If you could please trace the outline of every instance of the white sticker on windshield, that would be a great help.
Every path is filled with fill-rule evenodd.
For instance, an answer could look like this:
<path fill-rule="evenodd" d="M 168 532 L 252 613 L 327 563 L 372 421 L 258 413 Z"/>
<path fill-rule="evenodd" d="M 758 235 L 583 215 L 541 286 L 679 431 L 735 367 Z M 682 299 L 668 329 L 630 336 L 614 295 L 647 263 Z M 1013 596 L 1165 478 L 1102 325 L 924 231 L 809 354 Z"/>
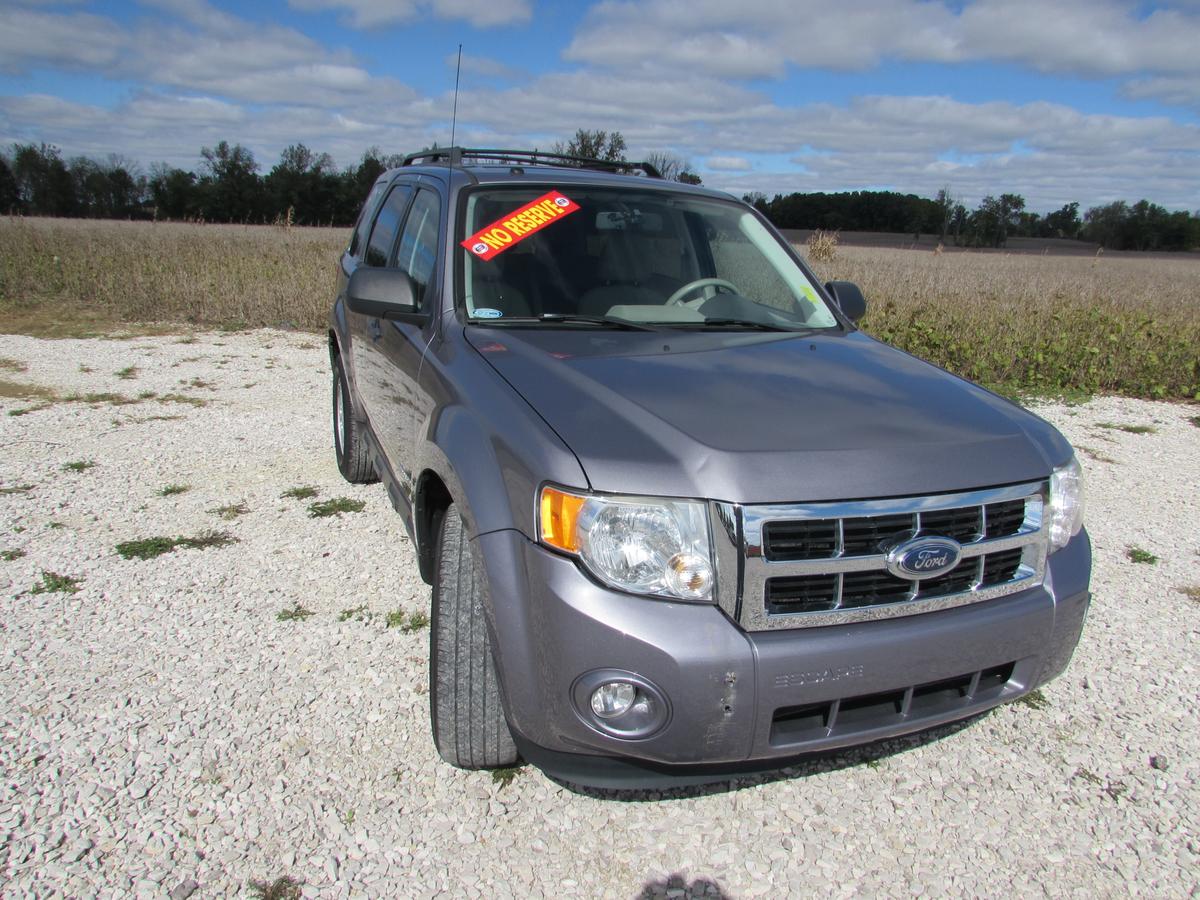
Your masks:
<path fill-rule="evenodd" d="M 476 308 L 472 316 L 479 318 L 492 319 L 501 318 L 503 315 L 502 311 L 491 308 Z"/>

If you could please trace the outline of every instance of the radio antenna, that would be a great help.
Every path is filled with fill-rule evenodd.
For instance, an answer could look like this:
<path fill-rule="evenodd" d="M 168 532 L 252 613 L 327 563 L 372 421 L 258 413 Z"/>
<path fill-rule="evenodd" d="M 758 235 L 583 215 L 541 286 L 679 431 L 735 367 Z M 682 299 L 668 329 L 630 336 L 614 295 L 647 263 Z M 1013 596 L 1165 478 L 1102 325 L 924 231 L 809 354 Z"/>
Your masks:
<path fill-rule="evenodd" d="M 458 47 L 455 88 L 453 103 L 452 120 L 452 131 L 450 145 L 452 149 L 455 145 L 455 135 L 456 123 L 457 103 L 459 91 L 459 83 L 461 70 L 462 44 L 460 43 Z"/>

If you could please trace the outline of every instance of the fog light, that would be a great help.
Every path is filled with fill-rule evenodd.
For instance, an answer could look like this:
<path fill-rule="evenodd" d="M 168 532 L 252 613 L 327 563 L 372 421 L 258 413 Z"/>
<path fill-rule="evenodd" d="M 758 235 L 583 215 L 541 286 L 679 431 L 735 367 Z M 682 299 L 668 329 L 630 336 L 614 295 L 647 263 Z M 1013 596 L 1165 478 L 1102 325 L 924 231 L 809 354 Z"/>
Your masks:
<path fill-rule="evenodd" d="M 635 701 L 637 690 L 635 686 L 627 682 L 615 681 L 602 684 L 591 694 L 590 703 L 592 711 L 601 718 L 610 719 L 620 716 L 627 712 Z"/>

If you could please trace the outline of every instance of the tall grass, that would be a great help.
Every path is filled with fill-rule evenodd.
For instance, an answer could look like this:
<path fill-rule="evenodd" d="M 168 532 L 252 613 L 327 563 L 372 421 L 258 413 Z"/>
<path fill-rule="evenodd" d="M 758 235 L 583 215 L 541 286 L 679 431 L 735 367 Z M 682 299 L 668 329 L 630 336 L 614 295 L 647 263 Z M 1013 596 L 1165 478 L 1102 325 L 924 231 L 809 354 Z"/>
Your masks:
<path fill-rule="evenodd" d="M 840 246 L 832 260 L 810 262 L 823 278 L 856 281 L 868 299 L 868 313 L 862 325 L 869 333 L 964 376 L 1011 394 L 1030 395 L 1107 392 L 1147 398 L 1200 399 L 1200 258 L 1089 257 L 979 253 L 943 253 Z"/>
<path fill-rule="evenodd" d="M 315 330 L 324 326 L 335 291 L 337 259 L 348 241 L 349 229 L 288 228 L 281 226 L 205 225 L 168 223 L 33 219 L 0 219 L 0 322 L 40 321 L 52 315 L 68 322 L 75 316 L 89 321 L 190 323 L 203 326 L 281 326 Z"/>
<path fill-rule="evenodd" d="M 811 261 L 822 278 L 856 281 L 869 299 L 865 330 L 914 354 L 1005 392 L 1022 395 L 1103 392 L 1155 398 L 1200 399 L 1200 261 L 1195 258 L 1080 257 L 934 252 L 834 246 L 830 258 Z M 98 331 L 119 323 L 186 323 L 202 326 L 279 326 L 323 330 L 335 289 L 337 259 L 349 236 L 349 229 L 310 229 L 273 226 L 203 225 L 5 218 L 0 221 L 0 330 L 72 334 L 72 323 L 94 323 Z"/>

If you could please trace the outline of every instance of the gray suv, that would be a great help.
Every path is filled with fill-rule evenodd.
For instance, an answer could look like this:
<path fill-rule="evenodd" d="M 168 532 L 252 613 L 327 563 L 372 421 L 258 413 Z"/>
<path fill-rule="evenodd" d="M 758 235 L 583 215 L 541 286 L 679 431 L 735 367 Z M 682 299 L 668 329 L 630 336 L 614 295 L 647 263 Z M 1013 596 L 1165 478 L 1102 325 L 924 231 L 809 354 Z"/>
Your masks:
<path fill-rule="evenodd" d="M 866 336 L 853 325 L 866 310 L 861 292 L 847 281 L 823 284 L 757 210 L 720 192 L 664 181 L 652 167 L 517 151 L 449 149 L 410 156 L 372 188 L 345 254 L 330 326 L 335 450 L 340 471 L 350 482 L 382 481 L 415 546 L 421 576 L 433 586 L 430 664 L 432 729 L 441 757 L 459 767 L 506 767 L 522 757 L 554 775 L 589 786 L 629 786 L 709 780 L 743 770 L 780 767 L 799 755 L 874 741 L 969 717 L 1026 693 L 1063 672 L 1078 641 L 1089 602 L 1090 545 L 1082 524 L 1081 474 L 1070 446 L 1051 425 L 1001 397 Z"/>

